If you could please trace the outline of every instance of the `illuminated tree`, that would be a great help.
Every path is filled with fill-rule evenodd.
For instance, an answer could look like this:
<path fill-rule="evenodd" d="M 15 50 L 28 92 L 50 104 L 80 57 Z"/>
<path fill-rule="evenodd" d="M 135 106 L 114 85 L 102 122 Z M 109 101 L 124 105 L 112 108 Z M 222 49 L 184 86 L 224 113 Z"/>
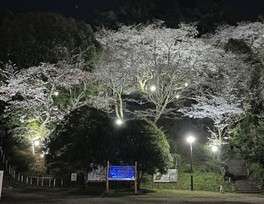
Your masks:
<path fill-rule="evenodd" d="M 85 92 L 89 83 L 91 83 L 88 72 L 77 69 L 73 66 L 63 63 L 57 65 L 47 64 L 43 64 L 39 66 L 17 71 L 16 72 L 13 66 L 6 66 L 6 70 L 4 71 L 5 79 L 2 83 L 0 89 L 1 94 L 0 99 L 6 103 L 5 115 L 12 118 L 16 127 L 13 130 L 18 138 L 25 139 L 26 132 L 27 134 L 32 136 L 42 138 L 48 136 L 53 129 L 56 123 L 62 119 L 64 115 L 77 108 L 87 103 L 85 99 Z M 36 130 L 29 128 L 33 120 L 38 127 Z M 30 137 L 26 139 L 34 139 Z"/>
<path fill-rule="evenodd" d="M 218 29 L 215 35 L 209 37 L 209 41 L 214 44 L 220 46 L 237 53 L 241 53 L 246 56 L 246 60 L 250 60 L 252 64 L 252 67 L 255 71 L 255 77 L 252 81 L 252 90 L 254 96 L 257 92 L 259 92 L 257 97 L 264 99 L 264 92 L 262 88 L 264 83 L 263 67 L 264 65 L 264 34 L 263 36 L 264 22 L 257 22 L 251 23 L 247 22 L 243 22 L 235 26 L 223 26 Z M 258 100 L 257 98 L 253 100 Z"/>
<path fill-rule="evenodd" d="M 251 48 L 254 53 L 260 55 L 263 64 L 264 41 L 264 37 L 263 35 L 264 23 L 262 22 L 255 22 L 253 23 L 243 22 L 241 23 L 240 23 L 236 26 L 231 26 L 227 25 L 219 27 L 215 35 L 211 36 L 210 40 L 215 44 L 223 46 L 224 45 L 231 39 L 242 40 Z"/>
<path fill-rule="evenodd" d="M 252 80 L 254 76 L 254 71 L 250 69 L 250 64 L 244 62 L 242 56 L 231 53 L 228 53 L 220 49 L 215 49 L 214 58 L 210 59 L 214 61 L 214 69 L 208 70 L 205 74 L 208 76 L 202 79 L 193 91 L 192 96 L 188 99 L 193 103 L 188 107 L 181 107 L 178 111 L 191 118 L 208 118 L 212 120 L 214 126 L 211 130 L 209 127 L 209 131 L 211 134 L 209 140 L 210 146 L 218 146 L 218 159 L 220 160 L 223 153 L 222 151 L 223 144 L 227 144 L 230 138 L 229 134 L 229 130 L 240 118 L 240 114 L 248 110 L 250 107 L 248 99 Z"/>
<path fill-rule="evenodd" d="M 194 26 L 182 24 L 179 29 L 171 29 L 163 27 L 160 22 L 147 26 L 123 26 L 117 31 L 102 29 L 97 33 L 98 39 L 102 44 L 104 51 L 103 61 L 98 71 L 98 78 L 105 87 L 105 90 L 111 90 L 112 91 L 103 93 L 115 102 L 117 117 L 123 117 L 124 105 L 124 96 L 128 96 L 125 100 L 130 103 L 136 103 L 141 105 L 146 104 L 147 109 L 140 108 L 132 111 L 136 118 L 149 118 L 155 123 L 160 119 L 161 115 L 166 115 L 173 114 L 174 110 L 169 108 L 169 105 L 175 103 L 183 92 L 186 87 L 199 81 L 202 76 L 205 67 L 212 69 L 213 62 L 208 59 L 214 49 L 213 47 L 204 43 L 200 40 L 195 38 L 198 33 Z M 139 94 L 140 98 L 133 97 L 133 94 Z"/>

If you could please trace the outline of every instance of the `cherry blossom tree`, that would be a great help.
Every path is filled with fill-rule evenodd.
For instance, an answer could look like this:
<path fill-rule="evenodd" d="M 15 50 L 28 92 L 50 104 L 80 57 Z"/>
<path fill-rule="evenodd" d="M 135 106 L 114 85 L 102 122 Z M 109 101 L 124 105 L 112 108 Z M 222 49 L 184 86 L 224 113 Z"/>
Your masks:
<path fill-rule="evenodd" d="M 189 99 L 193 104 L 189 107 L 182 107 L 177 111 L 191 118 L 210 118 L 213 122 L 213 128 L 208 128 L 211 135 L 209 139 L 209 145 L 218 147 L 218 160 L 221 160 L 222 149 L 223 145 L 228 143 L 229 137 L 229 129 L 236 121 L 240 119 L 240 115 L 250 108 L 248 100 L 251 82 L 253 78 L 253 71 L 250 67 L 250 64 L 244 62 L 242 56 L 238 55 L 216 48 L 217 52 L 210 56 L 214 63 L 214 69 L 208 69 L 206 72 L 206 77 L 202 79 L 193 91 L 192 95 Z"/>
<path fill-rule="evenodd" d="M 138 103 L 140 108 L 133 110 L 134 117 L 145 118 L 149 118 L 155 123 L 159 120 L 162 115 L 170 115 L 175 112 L 175 108 L 169 108 L 170 104 L 177 103 L 178 98 L 183 97 L 184 90 L 191 85 L 195 86 L 204 76 L 205 69 L 215 69 L 214 61 L 209 58 L 213 55 L 215 48 L 196 38 L 198 33 L 195 26 L 182 24 L 178 29 L 172 29 L 163 27 L 160 23 L 145 26 L 140 25 L 136 26 L 123 26 L 117 31 L 102 29 L 97 33 L 97 37 L 103 46 L 104 52 L 103 60 L 97 75 L 100 81 L 110 92 L 105 92 L 105 96 L 110 97 L 115 104 L 117 117 L 123 117 L 124 105 L 124 95 L 129 96 L 125 98 L 126 103 Z M 134 94 L 140 97 L 130 97 Z"/>
<path fill-rule="evenodd" d="M 238 26 L 233 26 L 227 25 L 219 27 L 216 33 L 210 39 L 212 43 L 220 45 L 228 42 L 228 40 L 233 39 L 244 40 L 249 47 L 251 47 L 254 52 L 257 52 L 262 51 L 260 50 L 264 48 L 264 38 L 263 34 L 264 24 L 263 22 L 253 22 L 255 23 L 249 22 L 242 22 L 237 25 Z"/>
<path fill-rule="evenodd" d="M 17 136 L 24 139 L 25 135 L 31 131 L 27 126 L 34 121 L 39 127 L 33 133 L 29 134 L 32 137 L 37 137 L 42 138 L 47 136 L 51 133 L 54 126 L 56 124 L 64 117 L 64 115 L 77 108 L 87 103 L 85 99 L 85 92 L 88 86 L 91 82 L 90 73 L 64 63 L 56 65 L 43 63 L 40 66 L 32 67 L 18 71 L 16 71 L 15 67 L 8 65 L 3 72 L 3 76 L 5 76 L 5 80 L 1 83 L 0 90 L 0 100 L 4 101 L 7 105 L 6 106 L 5 115 L 11 118 L 17 118 L 17 122 L 21 125 L 16 124 L 16 128 L 14 128 L 15 134 Z M 34 138 L 25 138 L 31 140 Z M 64 94 L 67 97 L 63 97 Z"/>
<path fill-rule="evenodd" d="M 212 129 L 208 128 L 209 132 L 211 133 L 208 139 L 211 147 L 218 147 L 217 158 L 219 162 L 221 160 L 222 148 L 223 144 L 228 144 L 229 137 L 228 133 L 228 129 L 234 122 L 238 120 L 240 115 L 244 111 L 238 106 L 241 104 L 237 104 L 229 102 L 222 97 L 218 96 L 211 95 L 209 96 L 198 96 L 191 98 L 196 102 L 190 107 L 184 107 L 178 110 L 180 112 L 185 116 L 196 119 L 203 119 L 208 118 L 213 121 L 214 128 Z"/>

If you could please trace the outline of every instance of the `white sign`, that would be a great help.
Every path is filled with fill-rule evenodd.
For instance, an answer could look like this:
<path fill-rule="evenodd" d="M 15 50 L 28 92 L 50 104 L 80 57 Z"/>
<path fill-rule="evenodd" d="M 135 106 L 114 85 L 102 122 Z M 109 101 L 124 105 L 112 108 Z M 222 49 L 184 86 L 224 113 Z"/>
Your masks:
<path fill-rule="evenodd" d="M 1 200 L 2 189 L 3 181 L 3 177 L 4 171 L 1 170 L 0 173 L 0 198 Z"/>
<path fill-rule="evenodd" d="M 71 181 L 77 181 L 77 173 L 71 173 Z"/>
<path fill-rule="evenodd" d="M 153 182 L 161 182 L 159 183 L 165 182 L 163 183 L 177 182 L 177 176 L 178 178 L 177 171 L 176 169 L 168 169 L 167 173 L 166 174 L 162 174 L 158 172 L 153 174 Z"/>
<path fill-rule="evenodd" d="M 99 165 L 95 168 L 93 168 L 93 170 L 87 174 L 87 178 L 88 182 L 101 182 L 106 180 L 106 168 L 102 166 L 99 166 Z"/>

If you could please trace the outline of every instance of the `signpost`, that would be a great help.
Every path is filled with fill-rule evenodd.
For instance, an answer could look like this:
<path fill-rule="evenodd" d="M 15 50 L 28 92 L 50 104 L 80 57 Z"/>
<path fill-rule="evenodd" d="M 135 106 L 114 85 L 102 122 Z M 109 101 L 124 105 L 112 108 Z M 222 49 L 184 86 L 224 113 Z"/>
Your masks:
<path fill-rule="evenodd" d="M 77 179 L 77 173 L 71 173 L 71 181 L 75 181 L 76 183 Z"/>
<path fill-rule="evenodd" d="M 95 168 L 93 168 L 93 170 L 87 174 L 87 181 L 90 182 L 105 182 L 106 178 L 106 167 L 104 167 L 99 165 Z"/>
<path fill-rule="evenodd" d="M 158 173 L 153 174 L 153 182 L 160 183 L 173 183 L 177 182 L 178 175 L 177 174 L 177 169 L 168 169 L 167 173 L 166 174 L 162 174 L 158 172 Z"/>
<path fill-rule="evenodd" d="M 108 174 L 109 180 L 135 180 L 135 166 L 109 166 L 109 176 Z"/>
<path fill-rule="evenodd" d="M 2 170 L 0 170 L 0 199 L 1 201 L 2 189 L 3 181 L 3 177 L 4 171 Z"/>
<path fill-rule="evenodd" d="M 108 160 L 107 164 L 106 173 L 106 191 L 108 194 L 109 190 L 109 181 L 134 181 L 134 184 L 135 194 L 137 194 L 137 162 L 135 162 L 135 166 L 110 166 Z"/>

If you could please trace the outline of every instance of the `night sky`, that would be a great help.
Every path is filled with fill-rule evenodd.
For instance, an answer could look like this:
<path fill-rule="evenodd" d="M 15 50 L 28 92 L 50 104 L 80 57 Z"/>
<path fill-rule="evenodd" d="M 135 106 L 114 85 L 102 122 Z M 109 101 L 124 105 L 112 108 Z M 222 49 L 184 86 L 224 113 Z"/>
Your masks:
<path fill-rule="evenodd" d="M 20 12 L 43 11 L 47 11 L 61 13 L 67 16 L 71 16 L 75 18 L 85 20 L 89 15 L 91 10 L 95 8 L 100 4 L 107 4 L 111 3 L 111 0 L 0 0 L 1 4 L 0 5 L 0 10 L 8 9 L 14 12 Z M 228 9 L 230 16 L 237 21 L 247 20 L 256 21 L 259 15 L 264 15 L 264 0 L 222 0 L 227 3 L 229 8 Z M 201 0 L 201 4 L 203 1 Z"/>

